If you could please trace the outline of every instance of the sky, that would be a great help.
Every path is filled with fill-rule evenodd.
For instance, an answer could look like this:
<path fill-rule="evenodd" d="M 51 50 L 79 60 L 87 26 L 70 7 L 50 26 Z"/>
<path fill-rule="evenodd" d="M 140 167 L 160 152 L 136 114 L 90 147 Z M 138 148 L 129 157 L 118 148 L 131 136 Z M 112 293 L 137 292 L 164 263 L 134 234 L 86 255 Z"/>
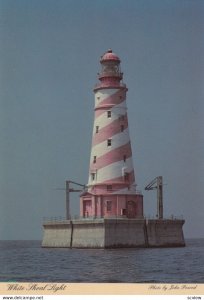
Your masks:
<path fill-rule="evenodd" d="M 163 176 L 164 186 L 164 214 L 167 218 L 172 215 L 185 218 L 184 233 L 186 238 L 204 238 L 204 199 L 203 195 L 204 177 L 204 90 L 203 86 L 204 68 L 204 1 L 200 0 L 122 0 L 0 0 L 0 239 L 42 239 L 42 224 L 44 218 L 65 216 L 65 180 L 71 180 L 87 185 L 92 130 L 94 113 L 94 99 L 93 88 L 97 81 L 97 74 L 100 69 L 99 57 L 110 47 L 120 57 L 124 80 L 128 88 L 127 99 L 129 126 L 137 185 L 144 195 L 144 212 L 147 217 L 156 216 L 156 191 L 145 191 L 144 187 L 157 176 Z M 79 194 L 71 193 L 71 216 L 79 215 Z"/>

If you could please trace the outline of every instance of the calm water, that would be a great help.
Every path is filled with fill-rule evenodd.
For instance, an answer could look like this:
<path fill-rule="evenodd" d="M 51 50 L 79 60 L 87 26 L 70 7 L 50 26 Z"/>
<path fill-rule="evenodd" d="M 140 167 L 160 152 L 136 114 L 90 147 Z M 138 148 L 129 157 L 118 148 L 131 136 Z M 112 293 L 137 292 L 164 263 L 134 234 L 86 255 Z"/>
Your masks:
<path fill-rule="evenodd" d="M 186 283 L 190 282 L 195 283 L 204 283 L 204 239 L 193 239 L 185 241 L 187 245 L 185 248 L 143 249 L 127 249 L 105 250 L 89 250 L 67 249 L 49 249 L 41 248 L 39 241 L 0 241 L 0 282 L 11 281 L 19 281 L 27 282 L 31 281 L 42 282 L 119 282 L 142 283 L 160 282 L 173 283 Z"/>

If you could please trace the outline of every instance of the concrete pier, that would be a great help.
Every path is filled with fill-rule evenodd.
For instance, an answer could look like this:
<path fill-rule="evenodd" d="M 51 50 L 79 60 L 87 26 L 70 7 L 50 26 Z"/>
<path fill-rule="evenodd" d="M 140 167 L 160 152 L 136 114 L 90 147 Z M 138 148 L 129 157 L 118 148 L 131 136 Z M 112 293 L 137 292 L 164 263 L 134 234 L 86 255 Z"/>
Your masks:
<path fill-rule="evenodd" d="M 93 219 L 95 220 L 84 219 L 65 221 L 46 222 L 43 224 L 44 232 L 42 247 L 54 247 L 77 248 L 135 248 L 142 247 L 146 248 L 151 247 L 183 247 L 185 244 L 182 227 L 185 221 L 181 220 L 161 219 L 163 220 L 151 219 L 120 219 L 109 218 L 105 219 Z"/>

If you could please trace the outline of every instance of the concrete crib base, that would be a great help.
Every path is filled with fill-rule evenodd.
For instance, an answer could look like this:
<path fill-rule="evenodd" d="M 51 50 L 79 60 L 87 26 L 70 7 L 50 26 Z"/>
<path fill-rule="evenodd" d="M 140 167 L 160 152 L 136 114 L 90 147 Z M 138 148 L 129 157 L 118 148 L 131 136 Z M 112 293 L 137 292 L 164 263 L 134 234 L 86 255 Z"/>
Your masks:
<path fill-rule="evenodd" d="M 42 243 L 42 247 L 55 247 L 78 248 L 132 248 L 145 247 L 143 248 L 152 247 L 181 247 L 185 246 L 185 242 L 182 227 L 185 221 L 183 220 L 176 220 L 164 219 L 160 220 L 150 219 L 147 220 L 143 219 L 97 219 L 93 220 L 83 219 L 81 220 L 60 221 L 50 222 L 46 222 L 43 224 L 44 230 L 44 234 Z"/>

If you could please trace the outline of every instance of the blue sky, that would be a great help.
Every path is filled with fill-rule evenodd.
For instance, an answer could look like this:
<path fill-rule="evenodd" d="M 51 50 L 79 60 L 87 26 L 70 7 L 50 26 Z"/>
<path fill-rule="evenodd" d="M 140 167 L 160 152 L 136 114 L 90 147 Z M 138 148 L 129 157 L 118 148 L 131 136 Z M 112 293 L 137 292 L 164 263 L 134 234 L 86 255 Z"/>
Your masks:
<path fill-rule="evenodd" d="M 110 47 L 121 57 L 124 80 L 128 87 L 127 99 L 129 123 L 135 170 L 138 187 L 144 193 L 144 209 L 147 216 L 156 214 L 156 192 L 145 192 L 144 187 L 154 178 L 162 174 L 164 181 L 164 213 L 167 217 L 172 214 L 185 217 L 184 233 L 186 237 L 203 237 L 204 215 L 203 187 L 204 183 L 204 106 L 203 102 L 204 50 L 204 1 L 184 0 L 127 1 L 113 0 L 76 0 L 72 1 L 56 0 L 20 0 L 16 1 L 0 0 L 0 166 L 0 239 L 42 239 L 42 217 L 65 216 L 65 191 L 55 189 L 64 187 L 66 178 L 82 183 L 87 183 L 93 119 L 94 96 L 92 91 L 96 82 L 100 56 Z M 79 208 L 78 195 L 73 194 L 71 198 L 72 215 L 77 215 Z"/>

